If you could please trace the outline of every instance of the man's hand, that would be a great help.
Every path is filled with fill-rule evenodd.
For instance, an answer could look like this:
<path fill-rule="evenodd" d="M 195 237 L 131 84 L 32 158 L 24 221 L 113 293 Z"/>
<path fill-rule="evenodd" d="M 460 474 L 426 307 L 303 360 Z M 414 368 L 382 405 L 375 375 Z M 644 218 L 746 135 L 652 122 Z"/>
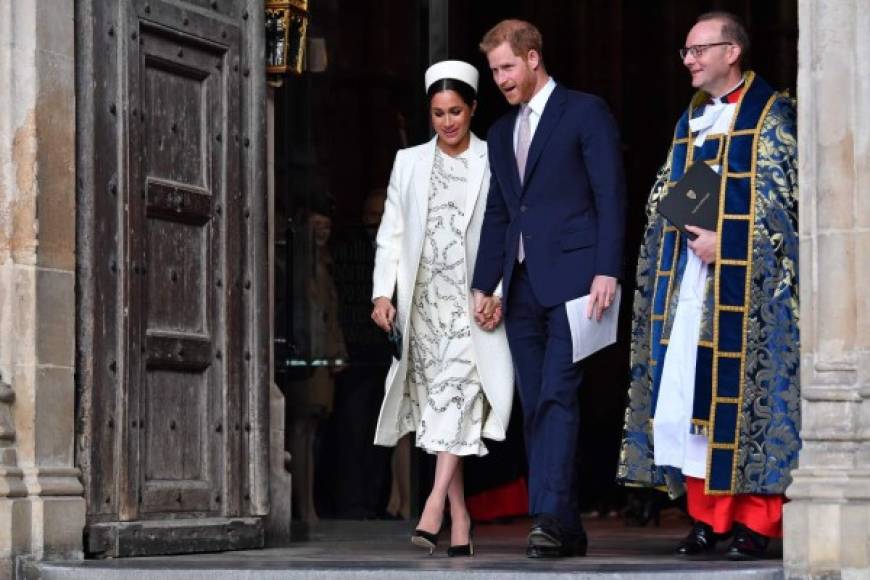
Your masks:
<path fill-rule="evenodd" d="M 615 296 L 617 284 L 617 278 L 603 275 L 596 275 L 593 280 L 590 291 L 590 298 L 587 304 L 587 309 L 586 314 L 589 319 L 594 315 L 597 321 L 601 320 L 603 314 L 612 304 Z"/>
<path fill-rule="evenodd" d="M 489 317 L 486 323 L 482 324 L 480 327 L 487 331 L 492 331 L 499 325 L 502 319 L 502 312 L 501 301 L 499 297 L 493 296 L 489 298 L 489 306 L 491 307 L 488 311 L 485 309 L 484 313 Z"/>
<path fill-rule="evenodd" d="M 502 315 L 501 302 L 498 297 L 484 295 L 481 291 L 473 290 L 474 306 L 474 316 L 475 320 L 480 327 L 485 330 L 490 331 L 497 327 L 501 321 Z"/>
<path fill-rule="evenodd" d="M 698 237 L 694 240 L 688 240 L 688 246 L 694 253 L 699 258 L 706 264 L 712 264 L 715 260 L 716 254 L 717 234 L 716 232 L 690 225 L 686 225 L 686 229 Z"/>
<path fill-rule="evenodd" d="M 388 298 L 383 297 L 379 297 L 374 300 L 374 307 L 371 316 L 372 320 L 382 329 L 386 332 L 389 332 L 392 326 L 396 314 L 396 310 Z"/>

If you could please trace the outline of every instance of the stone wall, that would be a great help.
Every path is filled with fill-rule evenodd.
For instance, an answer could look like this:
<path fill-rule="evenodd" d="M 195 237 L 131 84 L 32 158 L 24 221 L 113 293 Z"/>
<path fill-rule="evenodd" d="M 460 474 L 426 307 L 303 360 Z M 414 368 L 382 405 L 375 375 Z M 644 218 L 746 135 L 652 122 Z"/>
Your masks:
<path fill-rule="evenodd" d="M 73 0 L 0 0 L 0 378 L 0 578 L 10 576 L 15 555 L 80 557 L 85 507 L 73 453 L 74 411 L 75 261 L 75 130 Z"/>
<path fill-rule="evenodd" d="M 798 91 L 799 117 L 801 254 L 802 428 L 803 447 L 799 467 L 787 494 L 793 501 L 785 506 L 784 561 L 789 577 L 870 577 L 870 357 L 870 177 L 870 0 L 831 2 L 799 0 L 799 68 Z"/>

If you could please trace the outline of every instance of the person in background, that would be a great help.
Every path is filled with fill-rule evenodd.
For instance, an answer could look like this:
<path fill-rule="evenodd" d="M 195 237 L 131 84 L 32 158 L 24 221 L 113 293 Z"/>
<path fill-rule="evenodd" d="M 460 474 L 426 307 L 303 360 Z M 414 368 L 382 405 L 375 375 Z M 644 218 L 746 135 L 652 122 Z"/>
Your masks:
<path fill-rule="evenodd" d="M 384 333 L 371 323 L 372 270 L 374 266 L 375 238 L 386 200 L 386 188 L 377 188 L 370 191 L 364 200 L 359 224 L 342 228 L 333 242 L 334 276 L 338 297 L 338 314 L 348 353 L 347 368 L 336 377 L 335 408 L 329 423 L 329 436 L 320 455 L 332 468 L 332 476 L 326 486 L 332 494 L 335 517 L 346 519 L 396 518 L 397 512 L 388 512 L 387 502 L 391 491 L 391 450 L 372 444 L 383 394 L 383 386 L 391 360 L 390 345 Z"/>
<path fill-rule="evenodd" d="M 344 367 L 347 351 L 338 318 L 338 298 L 332 274 L 333 263 L 328 244 L 332 230 L 331 210 L 325 200 L 316 200 L 310 206 L 299 212 L 299 223 L 303 224 L 311 254 L 312 266 L 303 284 L 307 303 L 307 333 L 310 340 L 310 372 L 307 377 L 291 383 L 288 403 L 291 410 L 290 446 L 292 457 L 291 465 L 294 505 L 298 506 L 299 519 L 310 523 L 319 520 L 314 500 L 314 485 L 315 471 L 314 446 L 319 427 L 333 410 L 335 383 L 335 377 Z"/>

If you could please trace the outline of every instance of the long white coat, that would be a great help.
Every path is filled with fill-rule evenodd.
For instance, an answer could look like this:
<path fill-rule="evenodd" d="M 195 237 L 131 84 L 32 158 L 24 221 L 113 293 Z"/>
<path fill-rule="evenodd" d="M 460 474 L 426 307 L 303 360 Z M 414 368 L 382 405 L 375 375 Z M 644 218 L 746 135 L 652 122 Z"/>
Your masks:
<path fill-rule="evenodd" d="M 407 371 L 410 309 L 425 237 L 430 179 L 435 155 L 436 137 L 424 144 L 399 151 L 394 162 L 382 221 L 378 231 L 373 284 L 373 297 L 392 297 L 395 289 L 397 294 L 397 320 L 403 336 L 402 359 L 393 361 L 385 383 L 385 395 L 378 422 L 374 443 L 392 447 L 401 436 L 399 414 Z M 482 429 L 482 436 L 495 440 L 504 440 L 512 405 L 514 380 L 513 367 L 503 323 L 492 332 L 481 329 L 473 320 L 473 301 L 470 285 L 473 274 L 490 178 L 486 143 L 471 134 L 465 215 L 465 261 L 468 296 L 468 309 L 474 355 L 484 392 L 492 409 Z"/>

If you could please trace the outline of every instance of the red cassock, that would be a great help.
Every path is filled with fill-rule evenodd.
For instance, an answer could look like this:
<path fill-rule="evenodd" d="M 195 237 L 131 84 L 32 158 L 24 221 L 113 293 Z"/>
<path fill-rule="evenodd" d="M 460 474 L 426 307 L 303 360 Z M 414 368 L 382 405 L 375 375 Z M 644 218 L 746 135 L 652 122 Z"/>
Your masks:
<path fill-rule="evenodd" d="M 768 537 L 777 538 L 782 537 L 782 508 L 786 498 L 782 495 L 765 495 L 747 494 L 725 495 L 707 495 L 704 491 L 704 479 L 686 477 L 687 495 L 687 508 L 691 517 L 713 527 L 714 531 L 719 534 L 730 532 L 735 522 L 742 524 L 753 531 Z"/>

